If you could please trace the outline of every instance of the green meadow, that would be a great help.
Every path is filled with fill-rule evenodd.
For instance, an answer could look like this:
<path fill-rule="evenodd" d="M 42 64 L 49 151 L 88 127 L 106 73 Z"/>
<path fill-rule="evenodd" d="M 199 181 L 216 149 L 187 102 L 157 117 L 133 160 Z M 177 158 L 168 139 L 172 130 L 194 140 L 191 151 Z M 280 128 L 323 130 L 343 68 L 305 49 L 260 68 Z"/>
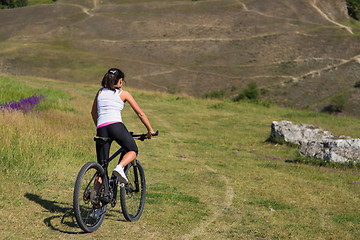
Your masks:
<path fill-rule="evenodd" d="M 127 223 L 121 213 L 120 204 L 109 210 L 100 229 L 90 234 L 84 234 L 77 225 L 72 209 L 72 195 L 76 176 L 82 165 L 89 161 L 96 161 L 94 140 L 95 130 L 90 113 L 92 103 L 99 86 L 67 83 L 46 79 L 0 75 L 0 99 L 2 103 L 39 93 L 46 96 L 35 111 L 25 114 L 18 112 L 0 112 L 0 177 L 2 181 L 0 188 L 0 239 L 98 239 L 102 238 L 123 239 L 357 239 L 360 235 L 360 168 L 352 166 L 305 162 L 298 158 L 298 147 L 268 141 L 272 121 L 287 120 L 295 122 L 317 125 L 336 134 L 360 138 L 360 120 L 318 113 L 279 108 L 273 105 L 264 106 L 248 102 L 235 102 L 193 98 L 185 96 L 128 89 L 151 121 L 153 128 L 159 130 L 159 136 L 149 141 L 138 142 L 139 152 L 138 160 L 144 165 L 147 183 L 147 195 L 145 209 L 139 222 Z M 123 121 L 131 132 L 142 133 L 146 130 L 127 104 L 123 113 Z M 112 150 L 116 150 L 115 143 Z"/>

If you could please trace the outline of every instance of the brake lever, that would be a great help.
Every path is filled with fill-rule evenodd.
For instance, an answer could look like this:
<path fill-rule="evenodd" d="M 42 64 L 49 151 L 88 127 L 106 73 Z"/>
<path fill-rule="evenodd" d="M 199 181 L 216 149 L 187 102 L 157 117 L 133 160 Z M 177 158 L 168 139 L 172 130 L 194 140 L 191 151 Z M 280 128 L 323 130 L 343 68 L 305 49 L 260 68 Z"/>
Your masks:
<path fill-rule="evenodd" d="M 147 134 L 143 134 L 137 139 L 143 141 L 146 139 L 147 139 Z M 153 136 L 158 136 L 159 132 L 158 130 L 153 134 L 151 135 Z"/>

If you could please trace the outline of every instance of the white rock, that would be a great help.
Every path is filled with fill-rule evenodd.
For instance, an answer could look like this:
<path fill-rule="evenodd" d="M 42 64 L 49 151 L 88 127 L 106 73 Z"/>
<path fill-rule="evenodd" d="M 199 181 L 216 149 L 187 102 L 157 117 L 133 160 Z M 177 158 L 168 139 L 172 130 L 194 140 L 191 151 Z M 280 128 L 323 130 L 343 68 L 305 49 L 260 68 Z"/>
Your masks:
<path fill-rule="evenodd" d="M 300 154 L 303 155 L 336 162 L 350 162 L 348 161 L 360 162 L 360 139 L 354 139 L 344 136 L 336 137 L 330 132 L 315 126 L 303 124 L 297 125 L 289 121 L 273 121 L 271 127 L 271 137 L 283 139 L 287 142 L 294 143 L 300 145 Z"/>

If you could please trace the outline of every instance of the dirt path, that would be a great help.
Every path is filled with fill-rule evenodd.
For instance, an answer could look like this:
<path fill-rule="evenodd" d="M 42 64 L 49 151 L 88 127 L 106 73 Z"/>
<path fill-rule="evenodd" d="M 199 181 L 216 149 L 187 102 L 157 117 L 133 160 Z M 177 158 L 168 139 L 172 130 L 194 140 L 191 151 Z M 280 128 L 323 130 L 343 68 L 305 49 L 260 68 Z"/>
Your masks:
<path fill-rule="evenodd" d="M 169 70 L 167 71 L 155 72 L 148 74 L 133 76 L 132 79 L 135 80 L 143 82 L 147 84 L 149 84 L 155 86 L 155 87 L 165 89 L 166 91 L 169 90 L 168 87 L 163 86 L 152 82 L 151 79 L 152 78 L 159 75 L 171 73 L 177 70 Z"/>
<path fill-rule="evenodd" d="M 82 11 L 83 12 L 90 17 L 94 16 L 93 14 L 88 11 L 92 9 L 89 9 L 83 6 L 78 4 L 68 3 L 59 3 L 57 4 L 72 6 L 76 7 L 81 9 Z"/>
<path fill-rule="evenodd" d="M 353 34 L 352 30 L 351 28 L 341 24 L 329 18 L 329 16 L 324 13 L 316 4 L 317 0 L 313 0 L 312 3 L 310 0 L 310 6 L 314 8 L 320 15 L 328 21 L 344 29 L 350 33 Z M 246 5 L 246 4 L 238 0 L 238 2 L 242 5 L 244 10 L 248 12 L 252 12 L 265 17 L 276 18 L 288 20 L 294 20 L 298 21 L 300 20 L 296 19 L 295 19 L 283 17 L 271 15 L 259 11 L 253 10 L 249 10 Z M 313 24 L 317 24 L 314 22 L 312 22 L 301 20 L 299 21 L 303 22 Z"/>
<path fill-rule="evenodd" d="M 207 227 L 214 222 L 232 205 L 234 196 L 234 190 L 228 178 L 224 175 L 220 173 L 216 170 L 206 165 L 203 165 L 208 172 L 215 173 L 219 180 L 225 183 L 225 193 L 223 197 L 221 202 L 215 202 L 204 201 L 210 209 L 210 216 L 204 220 L 199 222 L 198 224 L 193 226 L 194 227 L 189 233 L 185 233 L 181 238 L 186 240 L 198 238 L 203 239 L 209 239 L 205 236 L 210 235 L 210 237 L 213 233 L 207 231 Z M 166 120 L 153 114 L 153 118 L 156 118 L 156 121 L 161 122 L 161 126 L 167 129 L 172 129 L 171 124 Z M 172 135 L 175 139 L 179 138 L 179 134 L 170 130 L 168 134 Z M 176 144 L 179 152 L 186 154 L 182 148 L 180 144 Z M 186 161 L 195 162 L 193 163 L 199 165 L 199 159 L 195 161 L 190 158 L 187 158 Z M 219 193 L 224 189 L 220 189 L 215 192 Z"/>
<path fill-rule="evenodd" d="M 288 78 L 294 81 L 290 83 L 295 83 L 300 81 L 305 78 L 308 77 L 320 76 L 323 72 L 334 71 L 336 71 L 338 67 L 339 67 L 348 63 L 352 61 L 354 61 L 360 64 L 360 55 L 356 55 L 348 59 L 340 59 L 312 58 L 295 60 L 293 60 L 298 62 L 302 61 L 321 60 L 334 60 L 338 61 L 338 63 L 326 66 L 326 67 L 321 68 L 312 70 L 306 73 L 299 76 L 285 75 L 257 75 L 250 77 L 248 77 L 248 79 L 267 78 L 280 78 L 286 79 L 282 82 L 278 84 L 280 85 L 284 85 L 288 82 Z M 279 64 L 279 62 L 275 62 L 271 64 Z"/>
<path fill-rule="evenodd" d="M 316 11 L 318 11 L 322 17 L 323 17 L 328 21 L 344 29 L 350 33 L 353 34 L 352 30 L 351 28 L 341 24 L 331 19 L 318 7 L 317 6 L 316 4 L 317 0 L 312 1 L 314 2 L 310 2 L 310 5 L 316 9 Z"/>
<path fill-rule="evenodd" d="M 342 59 L 340 63 L 327 66 L 323 68 L 313 70 L 300 76 L 296 77 L 293 78 L 294 81 L 297 82 L 306 77 L 311 76 L 321 75 L 322 72 L 326 72 L 328 71 L 335 70 L 339 67 L 352 61 L 355 61 L 360 64 L 360 55 L 355 55 L 357 56 L 352 57 L 349 59 Z"/>
<path fill-rule="evenodd" d="M 219 203 L 211 209 L 212 213 L 211 217 L 210 217 L 204 221 L 200 222 L 190 233 L 186 234 L 181 238 L 184 239 L 194 239 L 198 237 L 202 240 L 202 238 L 207 239 L 206 234 L 208 235 L 212 235 L 212 233 L 207 232 L 207 227 L 223 214 L 225 210 L 229 208 L 232 205 L 234 196 L 234 190 L 230 183 L 230 182 L 227 177 L 221 174 L 217 174 L 218 178 L 225 183 L 226 187 L 226 192 L 222 203 Z M 210 168 L 209 166 L 205 166 L 208 171 L 216 173 L 218 172 L 214 169 Z"/>
<path fill-rule="evenodd" d="M 90 8 L 90 9 L 78 4 L 68 3 L 60 3 L 60 4 L 73 6 L 76 7 L 80 8 L 84 13 L 90 17 L 92 17 L 95 15 L 90 12 L 91 11 L 97 8 L 98 4 L 98 0 L 93 0 L 93 8 Z"/>
<path fill-rule="evenodd" d="M 248 9 L 248 8 L 245 3 L 241 2 L 243 1 L 238 0 L 238 3 L 241 4 L 245 12 L 251 12 L 264 17 L 271 18 L 283 19 L 284 20 L 298 21 L 314 25 L 314 24 L 316 25 L 318 24 L 313 22 L 297 19 L 284 17 L 273 15 L 267 14 L 256 10 L 252 10 Z"/>

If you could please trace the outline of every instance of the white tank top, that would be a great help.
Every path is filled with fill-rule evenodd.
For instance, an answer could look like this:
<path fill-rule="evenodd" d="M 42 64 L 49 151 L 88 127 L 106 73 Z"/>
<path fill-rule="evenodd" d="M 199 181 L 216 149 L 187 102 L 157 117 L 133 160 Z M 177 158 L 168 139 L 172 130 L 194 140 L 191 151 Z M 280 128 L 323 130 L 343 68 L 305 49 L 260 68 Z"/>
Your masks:
<path fill-rule="evenodd" d="M 97 108 L 98 112 L 97 127 L 105 126 L 106 125 L 112 123 L 118 122 L 122 122 L 121 112 L 124 107 L 124 102 L 121 100 L 120 95 L 121 94 L 123 90 L 120 90 L 116 89 L 115 91 L 107 89 L 108 88 L 104 88 L 99 91 L 99 93 L 97 99 Z"/>

